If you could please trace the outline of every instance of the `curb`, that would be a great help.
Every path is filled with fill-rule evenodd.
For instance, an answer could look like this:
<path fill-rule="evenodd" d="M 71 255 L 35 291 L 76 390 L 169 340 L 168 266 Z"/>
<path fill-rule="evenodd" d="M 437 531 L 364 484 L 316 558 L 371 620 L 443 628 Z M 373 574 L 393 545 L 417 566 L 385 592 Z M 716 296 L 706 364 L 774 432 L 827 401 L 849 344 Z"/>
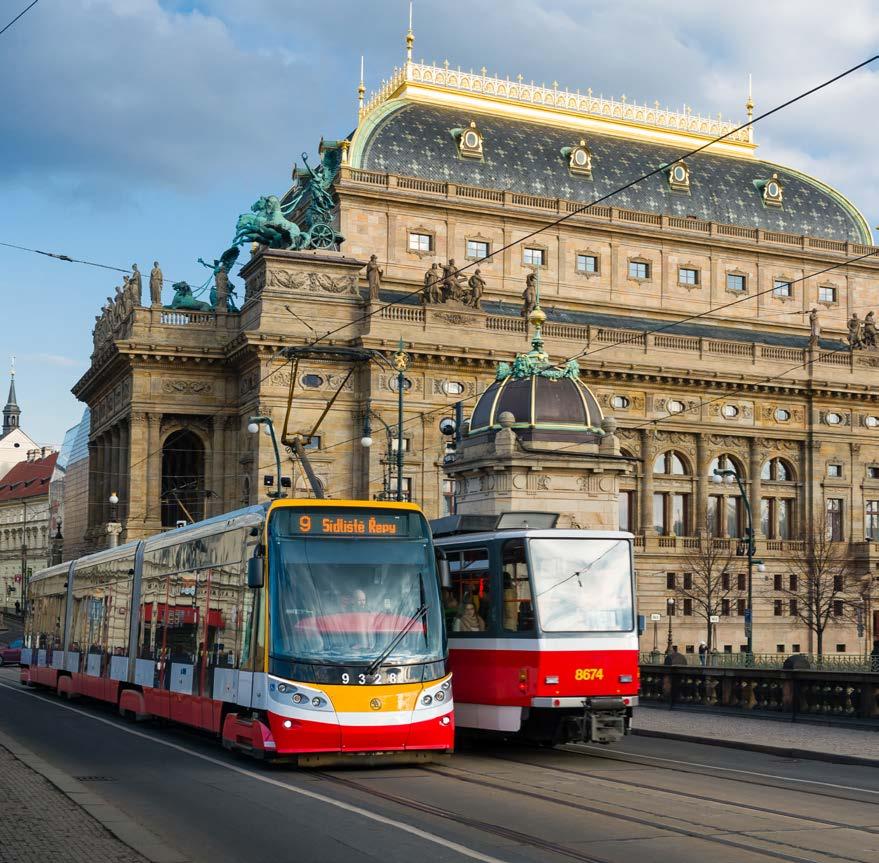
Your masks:
<path fill-rule="evenodd" d="M 784 757 L 877 768 L 879 764 L 879 759 L 873 759 L 795 748 L 752 743 L 679 733 L 639 728 L 632 728 L 632 735 L 655 738 L 662 738 L 686 742 L 709 745 L 715 747 L 746 750 Z"/>
<path fill-rule="evenodd" d="M 99 796 L 88 790 L 75 778 L 54 767 L 5 733 L 0 730 L 0 745 L 7 750 L 20 762 L 43 777 L 68 798 L 98 822 L 117 839 L 152 863 L 188 863 L 189 859 L 174 849 L 162 843 L 160 839 L 120 810 L 109 804 Z"/>

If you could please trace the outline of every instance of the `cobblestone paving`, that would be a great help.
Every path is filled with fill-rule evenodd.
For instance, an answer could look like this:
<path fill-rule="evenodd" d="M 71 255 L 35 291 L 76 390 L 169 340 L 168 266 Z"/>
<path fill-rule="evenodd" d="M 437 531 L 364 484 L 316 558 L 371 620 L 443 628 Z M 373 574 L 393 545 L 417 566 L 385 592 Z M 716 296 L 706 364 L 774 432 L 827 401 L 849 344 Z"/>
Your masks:
<path fill-rule="evenodd" d="M 804 723 L 800 724 L 755 718 L 700 713 L 659 708 L 642 707 L 635 712 L 634 726 L 641 729 L 682 734 L 705 738 L 707 743 L 720 739 L 742 743 L 781 747 L 875 759 L 879 767 L 879 732 L 831 727 Z"/>
<path fill-rule="evenodd" d="M 0 746 L 0 863 L 145 863 L 145 859 L 134 852 L 104 829 L 99 823 L 46 780 L 19 761 L 5 749 Z"/>

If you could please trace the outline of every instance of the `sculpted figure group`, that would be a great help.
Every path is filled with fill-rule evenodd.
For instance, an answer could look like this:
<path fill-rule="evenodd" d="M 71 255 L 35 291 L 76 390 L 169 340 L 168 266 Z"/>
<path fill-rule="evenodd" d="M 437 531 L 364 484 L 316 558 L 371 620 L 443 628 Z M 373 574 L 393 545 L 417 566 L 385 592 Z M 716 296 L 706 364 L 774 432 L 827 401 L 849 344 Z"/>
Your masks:
<path fill-rule="evenodd" d="M 442 270 L 435 261 L 425 275 L 421 299 L 423 305 L 452 302 L 459 302 L 476 309 L 481 309 L 481 299 L 485 291 L 486 283 L 479 268 L 475 269 L 469 279 L 458 270 L 453 259 L 449 259 L 448 263 L 442 266 Z"/>
<path fill-rule="evenodd" d="M 131 275 L 123 275 L 123 284 L 116 287 L 114 296 L 108 297 L 99 314 L 95 318 L 95 325 L 93 331 L 93 339 L 95 350 L 107 340 L 116 335 L 133 310 L 141 305 L 142 283 L 142 277 L 136 262 L 132 267 Z"/>
<path fill-rule="evenodd" d="M 874 312 L 869 311 L 862 322 L 854 312 L 848 322 L 848 340 L 851 350 L 869 348 L 879 348 L 879 333 L 875 319 Z"/>

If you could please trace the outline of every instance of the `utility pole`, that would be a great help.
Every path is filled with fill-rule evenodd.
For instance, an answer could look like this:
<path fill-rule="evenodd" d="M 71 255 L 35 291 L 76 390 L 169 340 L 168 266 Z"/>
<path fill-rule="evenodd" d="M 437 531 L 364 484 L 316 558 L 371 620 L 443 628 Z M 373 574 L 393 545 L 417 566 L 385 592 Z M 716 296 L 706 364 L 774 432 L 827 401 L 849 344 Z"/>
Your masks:
<path fill-rule="evenodd" d="M 27 583 L 27 567 L 28 557 L 27 536 L 26 532 L 27 528 L 27 501 L 23 498 L 23 522 L 22 533 L 21 556 L 21 606 L 22 614 L 25 614 L 26 605 Z"/>
<path fill-rule="evenodd" d="M 397 480 L 396 497 L 397 501 L 403 501 L 403 458 L 404 454 L 403 447 L 404 443 L 403 432 L 403 413 L 405 378 L 404 374 L 409 364 L 409 356 L 403 349 L 403 340 L 400 336 L 398 351 L 393 356 L 393 365 L 397 372 L 398 406 L 397 451 Z"/>

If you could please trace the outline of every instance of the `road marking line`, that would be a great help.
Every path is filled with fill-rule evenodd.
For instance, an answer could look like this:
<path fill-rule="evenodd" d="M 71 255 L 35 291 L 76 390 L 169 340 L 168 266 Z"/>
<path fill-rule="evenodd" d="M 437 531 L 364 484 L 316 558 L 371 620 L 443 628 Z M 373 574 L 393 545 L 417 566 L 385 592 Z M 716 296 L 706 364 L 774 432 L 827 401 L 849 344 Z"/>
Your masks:
<path fill-rule="evenodd" d="M 843 790 L 855 791 L 868 794 L 879 795 L 879 790 L 875 790 L 820 781 L 781 776 L 753 771 L 729 768 L 655 756 L 630 753 L 613 753 L 617 757 L 610 759 L 624 761 L 628 758 L 632 759 L 637 758 L 648 759 L 693 767 L 698 767 L 714 771 L 737 773 L 764 778 L 769 778 L 781 781 L 814 785 Z M 588 745 L 578 745 L 575 751 L 584 749 L 599 752 L 608 757 L 606 749 Z M 630 763 L 640 763 L 634 761 Z"/>
<path fill-rule="evenodd" d="M 256 772 L 230 764 L 180 745 L 127 727 L 121 724 L 65 704 L 57 703 L 48 697 L 0 682 L 0 686 L 17 694 L 30 696 L 49 704 L 110 726 L 118 730 L 183 753 L 255 780 L 287 790 L 294 793 L 343 810 L 407 833 L 454 851 L 468 858 L 488 863 L 509 863 L 507 861 L 482 853 L 439 836 L 348 803 L 262 775 Z"/>

